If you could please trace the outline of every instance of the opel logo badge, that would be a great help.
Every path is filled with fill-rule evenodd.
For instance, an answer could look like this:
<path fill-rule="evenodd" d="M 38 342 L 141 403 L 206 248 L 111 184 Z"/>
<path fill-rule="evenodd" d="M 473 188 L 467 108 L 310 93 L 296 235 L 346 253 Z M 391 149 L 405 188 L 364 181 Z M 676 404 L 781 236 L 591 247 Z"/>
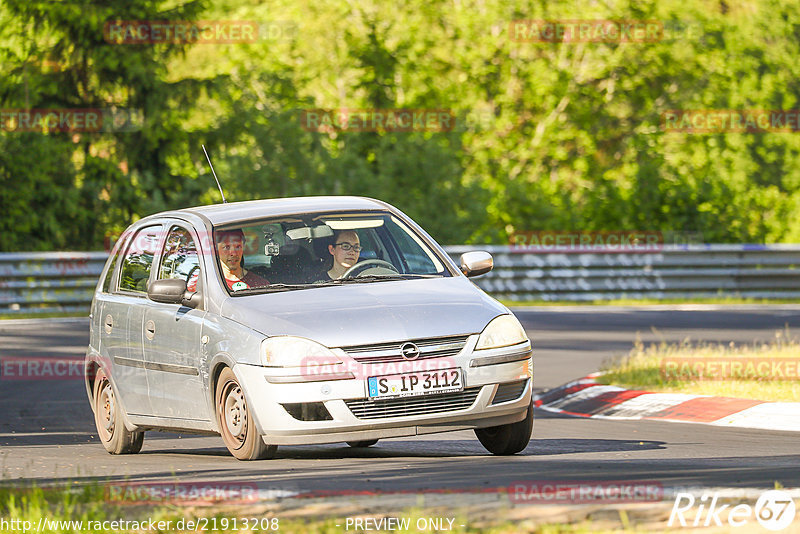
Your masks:
<path fill-rule="evenodd" d="M 400 347 L 401 355 L 405 360 L 416 360 L 420 355 L 420 351 L 418 347 L 413 343 L 409 342 L 404 344 Z"/>

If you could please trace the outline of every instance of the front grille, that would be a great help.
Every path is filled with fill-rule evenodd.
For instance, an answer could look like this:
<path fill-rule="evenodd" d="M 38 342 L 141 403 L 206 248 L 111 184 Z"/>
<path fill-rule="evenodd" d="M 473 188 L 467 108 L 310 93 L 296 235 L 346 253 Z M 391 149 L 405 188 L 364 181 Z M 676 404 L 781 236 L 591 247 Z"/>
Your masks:
<path fill-rule="evenodd" d="M 381 400 L 372 400 L 366 399 L 345 401 L 347 406 L 358 419 L 375 419 L 422 415 L 461 410 L 471 407 L 483 386 L 465 388 L 462 392 L 456 392 L 413 397 L 409 397 Z"/>
<path fill-rule="evenodd" d="M 521 381 L 508 383 L 500 384 L 491 403 L 493 405 L 518 399 L 523 393 L 527 385 L 528 380 L 526 379 Z"/>
<path fill-rule="evenodd" d="M 377 344 L 342 347 L 345 352 L 359 362 L 366 364 L 370 363 L 399 362 L 408 361 L 402 357 L 400 349 L 402 345 L 408 342 L 414 343 L 420 350 L 420 355 L 416 360 L 456 356 L 464 348 L 469 335 L 401 341 Z"/>

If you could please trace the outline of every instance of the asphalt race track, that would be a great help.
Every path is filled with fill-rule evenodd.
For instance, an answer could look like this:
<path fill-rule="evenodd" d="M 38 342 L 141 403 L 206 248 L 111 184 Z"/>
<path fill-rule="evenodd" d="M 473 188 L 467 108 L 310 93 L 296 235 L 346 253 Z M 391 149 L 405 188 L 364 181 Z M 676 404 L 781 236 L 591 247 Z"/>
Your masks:
<path fill-rule="evenodd" d="M 4 484 L 36 483 L 42 485 L 70 481 L 151 481 L 160 480 L 253 482 L 292 492 L 337 491 L 379 491 L 486 488 L 505 487 L 516 481 L 656 481 L 666 487 L 722 487 L 772 489 L 777 481 L 788 487 L 800 487 L 800 452 L 797 434 L 651 421 L 609 421 L 584 419 L 537 413 L 532 444 L 521 454 L 511 457 L 489 456 L 471 432 L 383 440 L 370 449 L 355 450 L 343 444 L 280 447 L 275 460 L 241 463 L 228 454 L 220 438 L 148 433 L 141 453 L 134 456 L 111 456 L 98 444 L 82 380 L 74 379 L 9 381 L 5 375 L 0 382 L 0 465 Z M 682 339 L 748 342 L 771 339 L 777 330 L 800 328 L 800 306 L 776 306 L 685 310 L 614 308 L 545 308 L 516 311 L 534 343 L 536 389 L 548 389 L 596 370 L 604 359 L 628 352 L 638 333 L 645 342 Z M 88 341 L 88 320 L 0 321 L 0 357 L 81 357 Z"/>

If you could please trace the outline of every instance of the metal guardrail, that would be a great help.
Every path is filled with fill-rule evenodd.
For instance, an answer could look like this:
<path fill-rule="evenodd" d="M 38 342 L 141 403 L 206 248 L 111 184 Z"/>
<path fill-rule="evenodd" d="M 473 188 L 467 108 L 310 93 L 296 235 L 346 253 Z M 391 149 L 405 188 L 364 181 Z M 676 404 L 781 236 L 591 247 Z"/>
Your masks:
<path fill-rule="evenodd" d="M 477 285 L 496 297 L 513 301 L 581 301 L 646 298 L 653 299 L 719 297 L 730 296 L 752 298 L 800 298 L 800 245 L 691 245 L 687 246 L 665 246 L 662 250 L 645 253 L 620 252 L 612 247 L 598 247 L 574 253 L 530 252 L 523 247 L 501 246 L 450 246 L 445 249 L 457 261 L 461 253 L 473 250 L 486 250 L 494 256 L 494 271 L 473 280 Z M 71 312 L 88 312 L 94 289 L 108 253 L 49 252 L 45 253 L 0 253 L 0 314 Z"/>
<path fill-rule="evenodd" d="M 515 301 L 583 301 L 625 299 L 652 299 L 734 297 L 767 299 L 782 298 L 800 298 L 800 245 L 710 245 L 664 246 L 661 250 L 644 253 L 625 253 L 614 247 L 594 247 L 590 250 L 567 253 L 528 252 L 524 247 L 500 246 L 481 246 L 494 256 L 494 270 L 488 274 L 475 279 L 476 284 L 495 297 Z M 447 247 L 448 253 L 456 259 L 462 253 L 477 248 L 465 246 Z"/>
<path fill-rule="evenodd" d="M 40 314 L 59 312 L 88 312 L 98 278 L 108 257 L 107 252 L 45 252 L 43 253 L 0 253 L 0 313 L 5 314 L 31 313 Z"/>

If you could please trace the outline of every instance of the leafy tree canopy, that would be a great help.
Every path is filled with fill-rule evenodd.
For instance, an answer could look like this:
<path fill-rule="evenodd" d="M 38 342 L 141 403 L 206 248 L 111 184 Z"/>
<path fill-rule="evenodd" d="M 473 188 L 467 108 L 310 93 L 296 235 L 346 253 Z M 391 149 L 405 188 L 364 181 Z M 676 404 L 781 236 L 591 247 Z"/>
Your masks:
<path fill-rule="evenodd" d="M 378 2 L 370 0 L 278 0 L 266 4 L 244 0 L 177 2 L 173 0 L 6 0 L 0 4 L 0 111 L 44 109 L 101 109 L 123 121 L 101 131 L 15 131 L 4 118 L 0 130 L 0 251 L 102 248 L 104 235 L 117 232 L 138 218 L 157 211 L 220 201 L 199 146 L 207 145 L 230 200 L 306 195 L 349 194 L 377 197 L 398 206 L 444 243 L 505 243 L 512 232 L 530 230 L 653 230 L 700 233 L 706 242 L 796 242 L 800 237 L 800 137 L 798 133 L 758 132 L 689 133 L 664 129 L 664 114 L 671 110 L 800 110 L 800 4 L 793 0 L 626 0 L 612 3 L 492 0 Z M 171 42 L 124 44 L 108 39 L 107 26 L 112 21 L 252 21 L 260 26 L 257 39 L 229 44 Z M 513 20 L 579 20 L 656 21 L 663 30 L 652 42 L 529 42 L 514 34 Z M 337 128 L 316 130 L 303 120 L 304 112 L 315 110 L 444 110 L 455 118 L 455 127 L 402 131 Z"/>

